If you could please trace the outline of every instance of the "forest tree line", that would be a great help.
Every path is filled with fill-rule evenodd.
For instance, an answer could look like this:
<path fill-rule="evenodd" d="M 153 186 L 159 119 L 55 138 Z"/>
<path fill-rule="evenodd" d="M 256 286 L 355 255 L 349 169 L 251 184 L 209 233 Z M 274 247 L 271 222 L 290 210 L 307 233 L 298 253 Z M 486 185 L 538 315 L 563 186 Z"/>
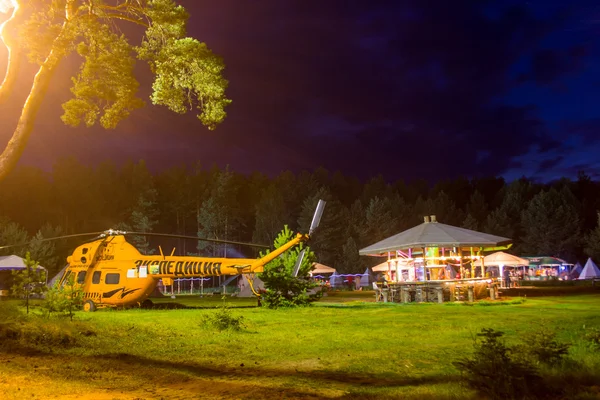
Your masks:
<path fill-rule="evenodd" d="M 344 273 L 360 273 L 383 260 L 358 256 L 358 250 L 387 237 L 422 223 L 424 215 L 436 215 L 439 222 L 511 238 L 515 241 L 511 252 L 520 255 L 549 255 L 561 257 L 574 262 L 589 255 L 600 260 L 600 230 L 598 223 L 600 184 L 581 172 L 576 180 L 563 179 L 547 184 L 539 184 L 524 178 L 509 183 L 498 177 L 447 180 L 431 185 L 424 181 L 387 182 L 379 175 L 366 182 L 321 168 L 297 173 L 286 171 L 272 178 L 261 173 L 243 174 L 214 166 L 210 168 L 178 166 L 152 175 L 144 161 L 127 163 L 119 168 L 110 161 L 91 168 L 71 157 L 58 160 L 50 172 L 27 166 L 20 167 L 0 183 L 0 246 L 38 240 L 28 246 L 0 250 L 0 255 L 32 253 L 32 257 L 54 273 L 64 266 L 66 256 L 85 238 L 44 242 L 39 239 L 72 234 L 103 231 L 110 228 L 141 232 L 155 232 L 267 244 L 271 244 L 284 225 L 301 232 L 307 232 L 318 199 L 326 200 L 327 204 L 320 227 L 310 243 L 319 261 Z M 175 246 L 177 254 L 256 256 L 256 250 L 235 246 L 214 245 L 207 242 L 133 237 L 132 241 L 142 253 L 153 253 L 159 244 L 167 253 Z"/>

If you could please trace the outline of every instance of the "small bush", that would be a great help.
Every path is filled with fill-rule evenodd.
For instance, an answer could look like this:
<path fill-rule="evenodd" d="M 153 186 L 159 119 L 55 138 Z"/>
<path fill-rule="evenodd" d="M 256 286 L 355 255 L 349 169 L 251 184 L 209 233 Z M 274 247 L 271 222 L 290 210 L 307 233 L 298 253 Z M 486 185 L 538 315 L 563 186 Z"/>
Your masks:
<path fill-rule="evenodd" d="M 453 364 L 460 370 L 469 386 L 492 399 L 523 399 L 539 391 L 541 379 L 535 366 L 519 360 L 513 357 L 511 349 L 500 339 L 504 333 L 491 329 L 484 329 L 476 335 L 482 340 L 476 340 L 474 344 L 475 351 L 471 358 L 463 358 Z"/>
<path fill-rule="evenodd" d="M 584 337 L 588 344 L 591 349 L 596 351 L 600 351 L 600 329 L 596 328 L 587 328 Z"/>
<path fill-rule="evenodd" d="M 243 316 L 236 316 L 232 315 L 231 311 L 228 306 L 223 306 L 216 311 L 202 317 L 201 325 L 214 328 L 220 332 L 226 330 L 239 331 L 246 328 Z"/>
<path fill-rule="evenodd" d="M 546 327 L 542 328 L 528 335 L 523 338 L 523 344 L 515 347 L 514 351 L 521 354 L 525 361 L 550 365 L 562 362 L 569 351 L 570 344 L 558 342 L 555 333 Z"/>
<path fill-rule="evenodd" d="M 7 349 L 10 349 L 17 345 L 24 348 L 40 348 L 69 347 L 77 345 L 81 336 L 91 336 L 96 334 L 86 324 L 80 323 L 71 323 L 68 321 L 57 319 L 45 319 L 31 315 L 27 316 L 19 309 L 11 304 L 4 304 L 0 303 L 0 344 Z"/>

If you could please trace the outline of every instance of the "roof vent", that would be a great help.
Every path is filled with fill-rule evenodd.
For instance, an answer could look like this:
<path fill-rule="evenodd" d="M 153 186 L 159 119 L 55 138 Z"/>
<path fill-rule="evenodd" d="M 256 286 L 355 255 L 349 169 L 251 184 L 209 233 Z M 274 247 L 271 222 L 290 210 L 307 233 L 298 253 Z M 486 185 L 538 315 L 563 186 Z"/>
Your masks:
<path fill-rule="evenodd" d="M 430 216 L 431 222 L 437 222 L 436 215 L 432 215 Z"/>
<path fill-rule="evenodd" d="M 424 221 L 425 223 L 429 223 L 430 221 L 429 216 L 424 216 Z"/>

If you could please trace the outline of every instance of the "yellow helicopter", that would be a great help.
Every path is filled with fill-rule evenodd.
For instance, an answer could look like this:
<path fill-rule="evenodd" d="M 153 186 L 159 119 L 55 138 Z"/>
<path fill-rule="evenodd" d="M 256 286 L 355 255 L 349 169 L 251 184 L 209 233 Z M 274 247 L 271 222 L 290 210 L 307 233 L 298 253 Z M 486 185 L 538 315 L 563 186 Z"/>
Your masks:
<path fill-rule="evenodd" d="M 143 255 L 125 239 L 125 235 L 143 235 L 164 236 L 176 238 L 192 238 L 187 236 L 118 231 L 110 230 L 100 233 L 98 238 L 77 247 L 67 259 L 67 263 L 58 285 L 63 285 L 71 279 L 82 288 L 84 295 L 83 311 L 93 311 L 102 307 L 129 307 L 151 303 L 148 298 L 161 279 L 165 285 L 171 285 L 174 278 L 200 277 L 260 273 L 266 264 L 293 247 L 309 239 L 319 224 L 325 204 L 324 200 L 319 200 L 308 234 L 299 234 L 284 245 L 257 259 L 183 256 L 173 256 L 174 251 L 167 257 L 161 251 L 159 255 Z M 296 276 L 304 256 L 304 250 L 299 255 L 294 271 Z M 193 238 L 197 240 L 205 240 L 219 243 L 248 244 L 222 240 Z M 0 246 L 6 248 L 11 246 Z"/>

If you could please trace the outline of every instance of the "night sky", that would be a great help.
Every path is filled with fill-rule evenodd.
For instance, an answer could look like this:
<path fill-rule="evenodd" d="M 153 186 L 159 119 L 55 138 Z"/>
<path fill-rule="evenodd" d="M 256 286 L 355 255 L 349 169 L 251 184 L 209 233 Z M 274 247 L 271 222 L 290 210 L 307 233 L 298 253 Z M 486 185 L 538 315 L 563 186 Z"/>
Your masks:
<path fill-rule="evenodd" d="M 322 166 L 364 179 L 380 173 L 390 180 L 423 178 L 432 182 L 445 178 L 500 175 L 509 180 L 525 176 L 544 182 L 564 176 L 574 178 L 580 169 L 595 179 L 600 178 L 600 18 L 600 1 L 515 1 L 381 0 L 310 0 L 212 1 L 182 0 L 191 15 L 189 31 L 225 59 L 231 104 L 227 120 L 214 131 L 207 131 L 193 114 L 182 116 L 148 104 L 113 131 L 62 126 L 60 103 L 68 98 L 69 74 L 74 72 L 69 59 L 52 86 L 21 164 L 50 168 L 57 158 L 72 154 L 85 163 L 144 159 L 155 172 L 180 163 L 226 166 L 243 173 L 258 171 L 273 175 L 283 170 L 313 169 Z M 8 140 L 18 109 L 18 100 L 1 109 L 0 141 Z M 147 99 L 151 79 L 144 74 L 142 98 Z M 22 79 L 20 90 L 28 89 L 28 80 Z"/>

